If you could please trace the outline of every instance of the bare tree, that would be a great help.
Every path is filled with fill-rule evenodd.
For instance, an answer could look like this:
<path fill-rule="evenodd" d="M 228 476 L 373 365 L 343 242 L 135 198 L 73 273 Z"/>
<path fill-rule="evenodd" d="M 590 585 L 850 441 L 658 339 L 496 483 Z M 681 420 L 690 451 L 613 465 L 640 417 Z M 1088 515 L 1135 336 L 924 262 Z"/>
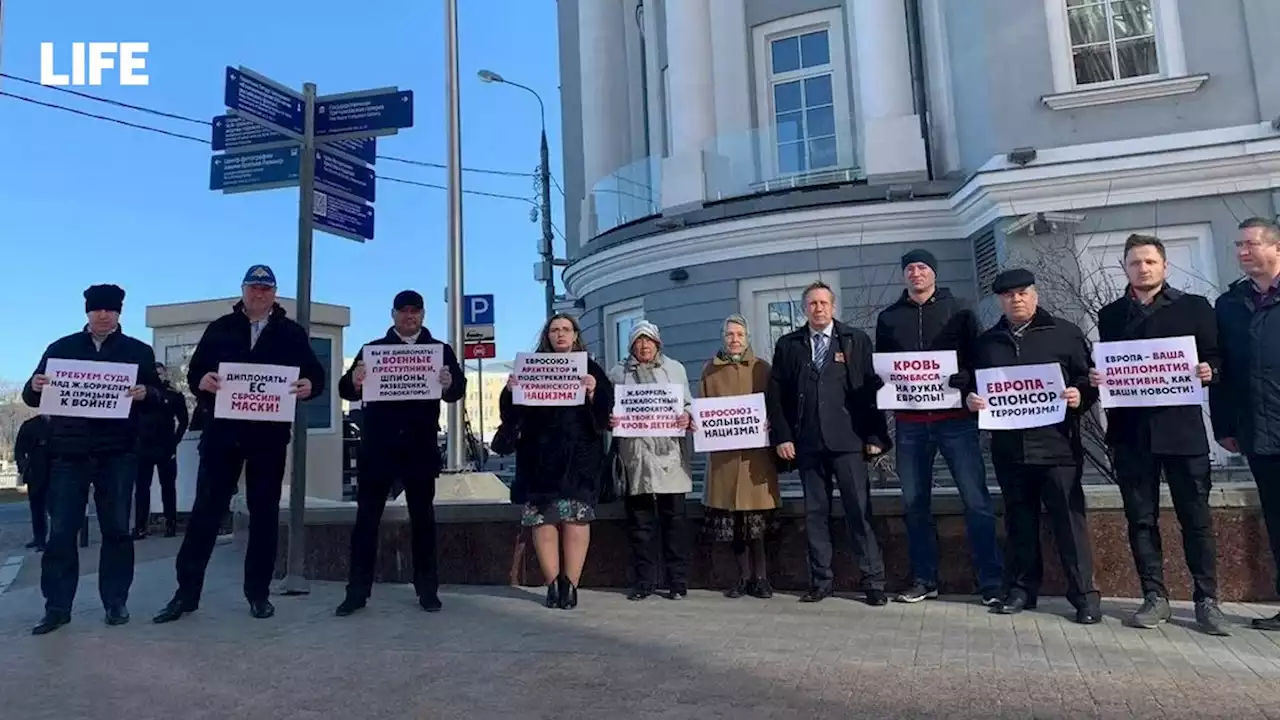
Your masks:
<path fill-rule="evenodd" d="M 35 410 L 26 406 L 21 397 L 22 384 L 5 380 L 0 380 L 0 461 L 9 462 L 13 461 L 13 451 L 18 431 L 23 422 L 35 414 Z"/>

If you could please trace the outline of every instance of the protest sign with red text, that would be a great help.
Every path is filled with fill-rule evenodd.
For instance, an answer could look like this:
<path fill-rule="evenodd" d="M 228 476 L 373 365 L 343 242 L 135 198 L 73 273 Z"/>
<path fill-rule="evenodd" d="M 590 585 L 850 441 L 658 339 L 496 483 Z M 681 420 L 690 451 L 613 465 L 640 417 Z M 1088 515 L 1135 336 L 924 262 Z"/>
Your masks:
<path fill-rule="evenodd" d="M 433 343 L 418 345 L 365 345 L 361 355 L 366 370 L 361 397 L 363 402 L 441 399 L 442 393 L 439 377 L 443 362 L 443 345 Z"/>
<path fill-rule="evenodd" d="M 129 389 L 135 385 L 138 368 L 137 364 L 58 359 L 50 358 L 46 363 L 45 374 L 50 380 L 41 393 L 39 413 L 44 415 L 106 419 L 123 419 L 129 416 L 133 401 L 127 394 Z"/>
<path fill-rule="evenodd" d="M 1204 401 L 1203 385 L 1196 373 L 1198 354 L 1194 336 L 1110 342 L 1099 342 L 1094 345 L 1094 360 L 1098 371 L 1103 377 L 1103 383 L 1099 387 L 1099 402 L 1103 408 L 1199 405 Z"/>
<path fill-rule="evenodd" d="M 765 400 L 763 392 L 754 394 L 709 398 L 695 398 L 692 402 L 695 448 L 696 452 L 710 452 L 761 448 L 769 446 Z"/>
<path fill-rule="evenodd" d="M 293 422 L 295 415 L 297 396 L 291 392 L 291 386 L 298 379 L 299 367 L 260 364 L 223 362 L 218 367 L 221 384 L 215 398 L 214 418 L 276 422 Z"/>
<path fill-rule="evenodd" d="M 948 385 L 950 377 L 958 372 L 958 359 L 955 351 L 931 351 L 924 352 L 875 353 L 873 357 L 874 369 L 885 384 L 877 391 L 876 404 L 880 410 L 934 410 L 961 408 L 961 391 Z"/>
<path fill-rule="evenodd" d="M 518 382 L 512 393 L 514 404 L 532 406 L 575 406 L 585 403 L 585 390 L 582 379 L 587 373 L 587 352 L 570 352 L 566 353 L 517 353 L 512 374 Z"/>
<path fill-rule="evenodd" d="M 1022 430 L 1058 424 L 1065 420 L 1066 406 L 1061 365 L 1055 363 L 1015 366 L 977 370 L 977 394 L 985 400 L 987 406 L 979 412 L 979 428 L 989 430 Z"/>
<path fill-rule="evenodd" d="M 685 430 L 678 428 L 678 421 L 684 410 L 684 386 L 677 384 L 666 384 L 649 383 L 616 385 L 615 390 L 615 403 L 613 413 L 619 419 L 612 431 L 615 437 L 675 437 L 685 435 Z"/>

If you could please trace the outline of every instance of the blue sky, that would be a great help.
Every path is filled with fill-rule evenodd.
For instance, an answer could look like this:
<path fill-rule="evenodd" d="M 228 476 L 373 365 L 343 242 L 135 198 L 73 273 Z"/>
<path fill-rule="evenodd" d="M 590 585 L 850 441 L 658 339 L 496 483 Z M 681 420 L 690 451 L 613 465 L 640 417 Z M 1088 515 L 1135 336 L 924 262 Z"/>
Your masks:
<path fill-rule="evenodd" d="M 84 323 L 82 290 L 91 283 L 116 282 L 128 291 L 122 322 L 128 332 L 151 342 L 151 331 L 143 325 L 145 306 L 235 295 L 246 267 L 262 261 L 274 267 L 285 297 L 296 292 L 296 189 L 282 189 L 228 196 L 208 191 L 209 147 L 0 97 L 0 244 L 5 272 L 0 285 L 0 306 L 6 308 L 0 355 L 0 379 L 25 380 L 47 343 Z M 224 67 L 242 65 L 293 87 L 315 81 L 321 94 L 395 85 L 415 92 L 415 127 L 379 141 L 379 154 L 440 163 L 446 160 L 443 7 L 441 0 L 351 3 L 334 0 L 222 0 L 212 5 L 144 0 L 5 1 L 0 70 L 39 80 L 41 42 L 56 42 L 58 72 L 69 72 L 71 42 L 149 41 L 147 87 L 97 86 L 76 90 L 205 120 L 222 113 Z M 553 175 L 560 177 L 560 124 L 555 0 L 462 0 L 459 15 L 463 166 L 532 173 L 538 162 L 539 109 L 533 97 L 515 88 L 479 82 L 475 72 L 484 67 L 537 90 L 546 102 Z M 427 299 L 427 324 L 439 337 L 448 332 L 443 292 L 446 270 L 446 192 L 380 181 L 378 190 L 376 239 L 364 245 L 316 232 L 312 300 L 351 307 L 345 354 L 386 331 L 391 296 L 402 288 L 418 288 Z M 543 290 L 532 278 L 540 226 L 530 221 L 528 202 L 464 195 L 465 290 L 496 295 L 498 353 L 505 358 L 529 346 L 543 318 Z M 2 91 L 206 138 L 209 128 L 143 114 L 0 78 Z M 536 199 L 532 179 L 466 172 L 463 188 Z M 447 172 L 379 160 L 377 173 L 444 185 Z M 563 231 L 563 196 L 553 189 L 553 221 Z"/>

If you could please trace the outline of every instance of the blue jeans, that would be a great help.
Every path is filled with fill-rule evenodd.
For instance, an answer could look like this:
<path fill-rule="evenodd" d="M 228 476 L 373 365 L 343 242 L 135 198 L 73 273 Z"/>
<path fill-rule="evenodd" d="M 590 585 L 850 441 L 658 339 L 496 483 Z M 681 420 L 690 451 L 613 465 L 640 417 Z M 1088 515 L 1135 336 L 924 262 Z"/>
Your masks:
<path fill-rule="evenodd" d="M 998 594 L 1003 582 L 1003 563 L 996 535 L 996 524 L 992 502 L 986 481 L 986 471 L 980 446 L 977 422 L 968 418 L 956 418 L 927 422 L 897 422 L 896 427 L 896 462 L 904 501 L 910 560 L 914 580 L 930 587 L 937 587 L 939 562 L 935 520 L 931 505 L 934 457 L 941 450 L 965 509 L 965 522 L 980 592 Z"/>

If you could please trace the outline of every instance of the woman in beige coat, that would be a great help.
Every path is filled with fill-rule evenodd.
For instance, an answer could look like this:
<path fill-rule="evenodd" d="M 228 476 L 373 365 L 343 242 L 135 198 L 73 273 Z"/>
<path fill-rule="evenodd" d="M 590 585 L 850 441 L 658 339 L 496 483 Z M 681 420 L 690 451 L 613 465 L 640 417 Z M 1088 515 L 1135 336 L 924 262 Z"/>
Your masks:
<path fill-rule="evenodd" d="M 748 594 L 761 598 L 772 597 L 772 591 L 768 580 L 764 540 L 775 511 L 780 505 L 777 471 L 773 451 L 768 447 L 751 450 L 711 452 L 704 495 L 708 531 L 716 542 L 730 542 L 739 570 L 739 581 L 724 594 L 733 599 Z M 722 348 L 703 370 L 700 395 L 704 398 L 767 393 L 771 368 L 768 363 L 755 357 L 750 346 L 746 320 L 741 315 L 732 315 L 723 323 Z M 771 405 L 776 400 L 767 394 L 765 402 Z"/>

